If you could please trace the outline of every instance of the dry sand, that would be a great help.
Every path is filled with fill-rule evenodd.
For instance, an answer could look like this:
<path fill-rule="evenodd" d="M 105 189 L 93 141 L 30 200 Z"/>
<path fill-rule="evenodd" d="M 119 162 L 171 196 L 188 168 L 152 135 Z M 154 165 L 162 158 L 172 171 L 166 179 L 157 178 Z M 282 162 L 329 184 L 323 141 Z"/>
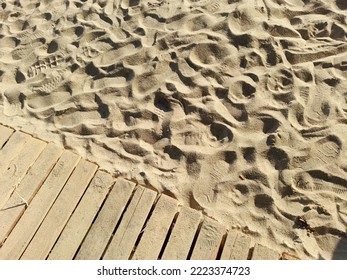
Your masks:
<path fill-rule="evenodd" d="M 1 0 L 0 10 L 0 121 L 71 148 L 115 173 L 155 187 L 233 228 L 240 229 L 257 241 L 280 252 L 294 253 L 304 259 L 318 259 L 347 258 L 347 71 L 347 1 L 343 0 L 122 0 L 50 0 Z M 309 233 L 295 223 L 297 216 L 302 216 L 315 232 Z"/>

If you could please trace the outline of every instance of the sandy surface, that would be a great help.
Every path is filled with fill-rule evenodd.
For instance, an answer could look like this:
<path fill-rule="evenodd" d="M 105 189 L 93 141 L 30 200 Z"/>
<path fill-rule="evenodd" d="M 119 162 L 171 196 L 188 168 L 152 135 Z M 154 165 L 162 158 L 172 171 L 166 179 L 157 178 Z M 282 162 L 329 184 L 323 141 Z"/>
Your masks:
<path fill-rule="evenodd" d="M 103 0 L 55 1 L 2 0 L 0 8 L 0 121 L 73 149 L 116 174 L 153 186 L 233 228 L 240 229 L 259 242 L 281 252 L 294 253 L 304 259 L 347 258 L 346 224 L 347 220 L 347 2 L 343 0 L 163 0 L 141 1 L 137 0 L 109 1 Z M 314 231 L 310 233 L 295 222 L 298 216 L 303 217 Z"/>

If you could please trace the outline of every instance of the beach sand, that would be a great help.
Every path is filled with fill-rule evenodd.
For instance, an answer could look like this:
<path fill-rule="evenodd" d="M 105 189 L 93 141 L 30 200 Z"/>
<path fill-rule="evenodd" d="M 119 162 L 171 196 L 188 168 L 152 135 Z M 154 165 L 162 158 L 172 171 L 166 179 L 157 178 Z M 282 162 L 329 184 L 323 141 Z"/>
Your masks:
<path fill-rule="evenodd" d="M 295 255 L 303 259 L 347 259 L 347 39 L 347 2 L 343 0 L 122 0 L 42 0 L 2 0 L 0 6 L 0 121 L 71 149 L 113 173 L 153 187 L 221 222 L 230 229 L 237 229 L 252 237 L 255 241 L 277 251 Z M 304 228 L 298 221 L 299 216 L 306 220 L 313 232 Z"/>

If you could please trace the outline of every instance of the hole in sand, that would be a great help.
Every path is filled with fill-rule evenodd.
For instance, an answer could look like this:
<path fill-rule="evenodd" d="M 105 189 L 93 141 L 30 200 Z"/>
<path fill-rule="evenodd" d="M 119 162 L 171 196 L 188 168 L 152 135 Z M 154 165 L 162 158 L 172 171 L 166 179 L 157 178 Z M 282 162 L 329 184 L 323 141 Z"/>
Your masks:
<path fill-rule="evenodd" d="M 271 147 L 268 152 L 267 155 L 268 159 L 275 168 L 277 170 L 283 170 L 287 168 L 288 168 L 289 160 L 289 158 L 287 154 L 284 150 L 274 147 Z"/>
<path fill-rule="evenodd" d="M 51 20 L 52 16 L 52 14 L 47 12 L 48 13 L 44 13 L 44 16 L 47 21 Z"/>
<path fill-rule="evenodd" d="M 101 117 L 102 118 L 107 118 L 110 114 L 109 108 L 107 104 L 103 103 L 101 99 L 98 95 L 95 95 L 95 101 L 98 105 L 98 109 L 97 110 Z"/>
<path fill-rule="evenodd" d="M 271 134 L 273 135 L 269 135 L 266 141 L 266 143 L 268 146 L 272 146 L 276 143 L 276 139 L 275 135 Z"/>
<path fill-rule="evenodd" d="M 84 30 L 84 27 L 80 26 L 77 26 L 75 29 L 75 35 L 79 37 L 83 34 Z"/>
<path fill-rule="evenodd" d="M 346 0 L 336 0 L 336 4 L 338 8 L 342 10 L 346 10 L 347 8 L 347 4 Z"/>
<path fill-rule="evenodd" d="M 225 139 L 230 142 L 232 141 L 233 137 L 231 130 L 224 125 L 219 123 L 214 123 L 210 125 L 210 130 L 213 136 L 215 136 L 218 141 L 224 141 Z"/>
<path fill-rule="evenodd" d="M 230 163 L 228 164 L 233 164 L 236 160 L 237 159 L 237 155 L 235 151 L 226 151 L 224 155 L 224 158 L 225 162 Z"/>
<path fill-rule="evenodd" d="M 239 191 L 241 194 L 246 195 L 249 193 L 248 187 L 246 185 L 242 184 L 237 184 L 236 186 L 235 184 L 235 189 Z"/>
<path fill-rule="evenodd" d="M 155 96 L 154 103 L 155 107 L 156 107 L 161 110 L 165 112 L 167 112 L 171 111 L 171 107 L 170 103 L 167 99 L 164 93 L 158 92 Z"/>
<path fill-rule="evenodd" d="M 58 45 L 56 41 L 54 40 L 52 40 L 48 45 L 47 53 L 50 53 L 48 54 L 56 52 L 58 49 Z"/>
<path fill-rule="evenodd" d="M 130 7 L 139 5 L 140 1 L 141 0 L 129 0 L 129 5 Z"/>
<path fill-rule="evenodd" d="M 92 62 L 88 64 L 85 68 L 86 75 L 87 73 L 90 76 L 95 76 L 99 74 L 100 74 L 100 72 L 98 68 L 94 66 L 94 64 Z"/>
<path fill-rule="evenodd" d="M 113 24 L 113 21 L 108 17 L 101 13 L 100 15 L 99 13 L 99 16 L 102 20 L 111 25 Z"/>
<path fill-rule="evenodd" d="M 17 83 L 21 83 L 25 81 L 26 80 L 24 75 L 21 71 L 17 70 L 15 77 L 15 79 Z"/>
<path fill-rule="evenodd" d="M 171 146 L 166 146 L 164 149 L 164 153 L 167 153 L 170 157 L 172 159 L 176 160 L 180 160 L 180 159 L 183 155 L 182 151 L 178 148 L 176 146 L 170 145 Z"/>
<path fill-rule="evenodd" d="M 273 198 L 268 195 L 264 194 L 259 194 L 255 196 L 254 202 L 256 207 L 259 208 L 269 210 L 273 209 L 272 208 L 272 206 L 274 202 Z"/>
<path fill-rule="evenodd" d="M 329 116 L 330 114 L 330 106 L 327 102 L 323 102 L 321 106 L 321 110 L 325 116 Z"/>
<path fill-rule="evenodd" d="M 201 167 L 202 166 L 198 163 L 196 154 L 192 153 L 191 153 L 187 155 L 186 162 L 186 167 L 188 175 L 193 176 L 198 176 L 200 173 Z"/>
<path fill-rule="evenodd" d="M 248 162 L 251 163 L 255 162 L 256 156 L 256 149 L 253 147 L 245 147 L 247 148 L 242 148 L 242 151 L 244 159 Z"/>
<path fill-rule="evenodd" d="M 247 97 L 251 97 L 256 91 L 255 87 L 254 87 L 248 83 L 246 82 L 242 82 L 242 92 L 243 96 Z"/>
<path fill-rule="evenodd" d="M 279 121 L 273 118 L 265 118 L 267 119 L 262 119 L 263 123 L 264 123 L 263 128 L 263 132 L 267 134 L 270 133 L 274 133 L 278 128 L 280 124 Z"/>

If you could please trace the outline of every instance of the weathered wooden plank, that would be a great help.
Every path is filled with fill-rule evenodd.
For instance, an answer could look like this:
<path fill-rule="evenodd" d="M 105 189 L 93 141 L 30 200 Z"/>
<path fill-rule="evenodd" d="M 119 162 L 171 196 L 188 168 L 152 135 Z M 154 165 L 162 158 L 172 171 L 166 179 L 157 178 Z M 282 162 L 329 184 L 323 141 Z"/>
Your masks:
<path fill-rule="evenodd" d="M 6 142 L 10 137 L 14 131 L 13 129 L 7 127 L 0 124 L 0 150 L 3 147 Z"/>
<path fill-rule="evenodd" d="M 12 194 L 17 196 L 17 188 L 23 178 L 26 174 L 28 170 L 31 166 L 36 160 L 47 144 L 47 143 L 40 140 L 34 138 L 30 138 L 24 145 L 20 153 L 16 157 L 12 159 L 8 167 L 2 174 L 0 178 L 0 209 L 3 209 L 3 207 L 11 196 Z"/>
<path fill-rule="evenodd" d="M 281 255 L 281 258 L 279 259 L 284 260 L 299 260 L 301 259 L 297 256 L 293 254 L 287 252 L 283 252 Z"/>
<path fill-rule="evenodd" d="M 279 253 L 267 247 L 260 244 L 256 243 L 254 247 L 254 248 L 252 256 L 252 260 L 279 260 L 281 256 Z"/>
<path fill-rule="evenodd" d="M 128 207 L 125 212 L 122 220 L 112 240 L 103 257 L 103 259 L 109 259 L 125 260 L 129 259 L 134 246 L 143 226 L 156 198 L 157 194 L 156 192 L 144 187 L 139 186 L 136 190 L 134 195 Z"/>
<path fill-rule="evenodd" d="M 31 241 L 21 257 L 24 260 L 29 260 L 46 259 L 49 253 L 78 203 L 80 200 L 98 168 L 96 164 L 81 159 L 77 166 L 50 210 Z"/>
<path fill-rule="evenodd" d="M 0 176 L 4 175 L 3 174 L 7 169 L 13 158 L 15 158 L 21 151 L 26 142 L 32 137 L 27 134 L 23 133 L 19 131 L 15 131 L 17 132 L 14 132 L 5 145 L 0 151 Z"/>
<path fill-rule="evenodd" d="M 3 245 L 0 249 L 0 259 L 19 259 L 46 215 L 77 164 L 80 158 L 79 156 L 69 151 L 64 151 L 61 157 L 32 201 L 24 213 Z"/>
<path fill-rule="evenodd" d="M 166 195 L 161 195 L 156 204 L 152 214 L 145 227 L 143 234 L 132 258 L 138 260 L 157 260 L 175 215 L 178 209 L 178 201 Z"/>
<path fill-rule="evenodd" d="M 166 260 L 183 260 L 187 259 L 194 238 L 202 217 L 202 215 L 199 211 L 183 206 L 180 211 L 177 219 L 165 249 L 163 255 L 161 259 Z"/>
<path fill-rule="evenodd" d="M 242 235 L 236 231 L 233 230 L 228 233 L 224 247 L 222 253 L 221 259 L 224 260 L 247 260 L 248 258 L 251 242 L 251 238 L 247 236 Z"/>
<path fill-rule="evenodd" d="M 103 171 L 98 171 L 92 181 L 78 206 L 69 220 L 48 258 L 48 259 L 72 260 L 79 247 L 88 231 L 104 200 L 114 182 L 114 178 L 109 174 Z"/>
<path fill-rule="evenodd" d="M 120 178 L 118 178 L 105 203 L 83 242 L 79 251 L 76 256 L 76 259 L 85 260 L 89 259 L 92 260 L 97 260 L 101 258 L 104 251 L 120 218 L 133 191 L 136 184 L 127 180 Z"/>
<path fill-rule="evenodd" d="M 216 260 L 217 256 L 221 243 L 223 236 L 226 232 L 226 228 L 218 222 L 208 217 L 205 217 L 192 253 L 191 259 L 196 260 Z"/>
<path fill-rule="evenodd" d="M 5 239 L 9 234 L 26 208 L 26 203 L 29 205 L 33 197 L 41 186 L 56 163 L 63 151 L 55 145 L 50 142 L 45 148 L 18 186 L 15 192 L 20 195 L 12 195 L 8 201 L 0 212 L 0 244 L 2 244 Z"/>

